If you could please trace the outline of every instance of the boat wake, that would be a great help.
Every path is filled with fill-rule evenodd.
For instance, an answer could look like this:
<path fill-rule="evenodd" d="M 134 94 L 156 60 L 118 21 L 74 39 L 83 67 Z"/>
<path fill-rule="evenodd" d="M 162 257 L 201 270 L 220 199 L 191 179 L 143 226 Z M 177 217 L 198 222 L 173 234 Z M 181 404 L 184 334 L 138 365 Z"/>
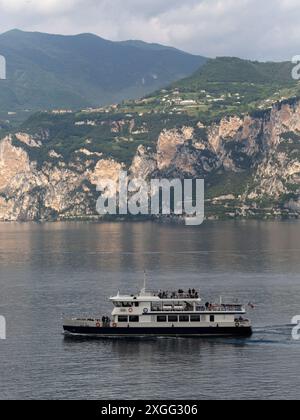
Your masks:
<path fill-rule="evenodd" d="M 292 332 L 293 326 L 290 324 L 283 324 L 281 325 L 273 325 L 261 327 L 254 328 L 253 335 L 248 341 L 249 344 L 267 344 L 290 345 L 292 344 L 299 345 L 300 341 L 294 340 L 292 336 Z"/>

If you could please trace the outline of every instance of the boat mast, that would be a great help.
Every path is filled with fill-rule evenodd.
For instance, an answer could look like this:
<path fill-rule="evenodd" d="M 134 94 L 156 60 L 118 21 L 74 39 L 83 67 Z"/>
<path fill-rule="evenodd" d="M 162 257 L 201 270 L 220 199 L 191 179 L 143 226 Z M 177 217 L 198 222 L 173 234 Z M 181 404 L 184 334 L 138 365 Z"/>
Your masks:
<path fill-rule="evenodd" d="M 147 275 L 146 270 L 144 272 L 144 283 L 143 285 L 142 294 L 145 294 L 146 292 Z"/>

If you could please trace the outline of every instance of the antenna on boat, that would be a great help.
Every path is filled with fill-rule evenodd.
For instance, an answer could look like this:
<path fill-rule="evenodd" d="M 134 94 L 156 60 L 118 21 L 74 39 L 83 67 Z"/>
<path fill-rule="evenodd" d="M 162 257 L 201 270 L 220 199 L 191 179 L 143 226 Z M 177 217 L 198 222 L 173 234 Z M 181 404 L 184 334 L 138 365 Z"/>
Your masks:
<path fill-rule="evenodd" d="M 144 295 L 146 292 L 146 288 L 147 278 L 147 274 L 145 269 L 144 272 L 144 282 L 142 292 Z"/>

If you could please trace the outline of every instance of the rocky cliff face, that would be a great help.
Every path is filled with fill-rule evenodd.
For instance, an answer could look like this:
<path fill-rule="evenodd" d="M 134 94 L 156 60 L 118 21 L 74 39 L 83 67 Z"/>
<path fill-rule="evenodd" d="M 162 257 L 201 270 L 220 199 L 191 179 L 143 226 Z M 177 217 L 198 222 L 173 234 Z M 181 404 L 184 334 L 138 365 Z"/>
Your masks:
<path fill-rule="evenodd" d="M 236 217 L 300 216 L 300 103 L 293 100 L 274 105 L 272 109 L 250 116 L 224 118 L 218 123 L 205 127 L 199 122 L 193 126 L 187 126 L 162 131 L 158 137 L 156 147 L 151 149 L 140 145 L 131 164 L 127 169 L 132 177 L 142 177 L 146 179 L 153 177 L 206 178 L 207 197 L 206 214 L 210 217 Z M 118 180 L 119 171 L 126 168 L 124 163 L 107 158 L 100 153 L 93 153 L 88 147 L 77 150 L 67 162 L 56 150 L 47 151 L 48 156 L 41 165 L 37 162 L 32 151 L 43 150 L 48 135 L 47 131 L 31 136 L 27 133 L 19 133 L 2 138 L 0 145 L 0 220 L 46 220 L 93 217 L 96 213 L 97 185 L 102 178 Z"/>

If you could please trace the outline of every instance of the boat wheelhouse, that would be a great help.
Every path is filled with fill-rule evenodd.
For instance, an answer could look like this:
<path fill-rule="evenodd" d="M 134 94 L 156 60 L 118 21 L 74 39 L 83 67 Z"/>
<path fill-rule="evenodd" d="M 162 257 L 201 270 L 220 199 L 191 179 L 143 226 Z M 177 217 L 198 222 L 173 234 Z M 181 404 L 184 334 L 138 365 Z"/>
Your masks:
<path fill-rule="evenodd" d="M 73 318 L 64 320 L 64 331 L 68 334 L 110 337 L 176 336 L 250 336 L 252 332 L 251 322 L 245 318 L 246 308 L 241 304 L 234 302 L 225 302 L 221 297 L 219 303 L 203 302 L 198 291 L 194 289 L 187 291 L 180 290 L 171 292 L 167 291 L 147 291 L 145 287 L 141 292 L 131 295 L 123 295 L 119 293 L 109 299 L 114 307 L 110 317 Z"/>

